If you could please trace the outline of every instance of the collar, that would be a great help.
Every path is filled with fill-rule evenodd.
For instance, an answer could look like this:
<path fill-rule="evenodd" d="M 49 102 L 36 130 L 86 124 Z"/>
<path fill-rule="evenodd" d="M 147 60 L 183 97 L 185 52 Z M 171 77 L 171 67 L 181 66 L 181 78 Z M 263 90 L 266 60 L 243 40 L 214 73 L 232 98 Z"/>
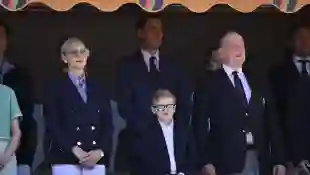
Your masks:
<path fill-rule="evenodd" d="M 158 61 L 159 59 L 159 50 L 156 51 L 154 55 L 152 55 L 147 51 L 143 49 L 141 49 L 141 53 L 142 53 L 144 59 L 148 61 L 152 56 L 156 58 Z"/>
<path fill-rule="evenodd" d="M 81 80 L 80 76 L 77 76 L 73 74 L 73 73 L 69 71 L 68 74 L 71 80 L 75 83 L 79 83 L 80 78 Z M 85 78 L 85 74 L 83 75 L 84 77 L 82 78 Z"/>
<path fill-rule="evenodd" d="M 5 58 L 3 63 L 0 63 L 0 68 L 3 72 L 1 73 L 5 73 L 4 74 L 10 71 L 10 70 L 15 68 L 15 66 L 7 61 L 6 60 Z"/>
<path fill-rule="evenodd" d="M 297 62 L 301 60 L 306 60 L 310 61 L 310 56 L 309 56 L 305 58 L 300 57 L 296 55 L 294 55 L 293 58 L 294 62 Z"/>
<path fill-rule="evenodd" d="M 164 122 L 158 120 L 160 124 L 161 127 L 164 128 L 173 128 L 174 124 L 174 123 L 173 119 L 169 124 L 162 123 Z"/>
<path fill-rule="evenodd" d="M 224 70 L 228 76 L 231 76 L 234 71 L 237 71 L 238 73 L 242 73 L 242 68 L 237 68 L 239 69 L 232 68 L 224 64 L 222 64 L 222 66 Z"/>

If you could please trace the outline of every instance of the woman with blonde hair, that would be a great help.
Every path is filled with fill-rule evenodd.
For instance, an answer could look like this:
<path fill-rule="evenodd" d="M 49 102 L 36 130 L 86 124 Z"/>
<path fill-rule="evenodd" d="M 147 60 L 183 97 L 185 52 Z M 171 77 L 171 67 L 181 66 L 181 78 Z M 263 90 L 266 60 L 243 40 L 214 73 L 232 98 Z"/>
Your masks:
<path fill-rule="evenodd" d="M 70 38 L 63 43 L 61 50 L 61 56 L 62 60 L 67 66 L 67 71 L 63 75 L 48 83 L 46 90 L 46 100 L 44 106 L 47 123 L 48 134 L 51 140 L 51 145 L 49 155 L 49 160 L 52 165 L 52 175 L 62 175 L 66 174 L 75 175 L 104 175 L 106 167 L 108 163 L 112 145 L 112 135 L 113 131 L 112 118 L 110 106 L 110 100 L 104 90 L 90 75 L 86 74 L 85 69 L 89 55 L 89 50 L 79 38 Z"/>

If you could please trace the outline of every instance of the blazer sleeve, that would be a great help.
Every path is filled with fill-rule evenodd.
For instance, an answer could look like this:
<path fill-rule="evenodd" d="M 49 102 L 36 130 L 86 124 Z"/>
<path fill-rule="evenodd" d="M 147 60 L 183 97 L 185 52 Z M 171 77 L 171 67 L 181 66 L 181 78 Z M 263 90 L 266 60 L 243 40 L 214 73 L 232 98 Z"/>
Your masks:
<path fill-rule="evenodd" d="M 59 93 L 59 88 L 56 82 L 52 84 L 48 83 L 48 84 L 45 88 L 45 98 L 43 106 L 46 123 L 47 131 L 51 140 L 59 147 L 64 151 L 67 152 L 72 152 L 72 148 L 76 145 L 71 138 L 66 132 L 62 131 L 60 126 L 62 122 L 61 117 L 61 102 L 61 96 Z"/>
<path fill-rule="evenodd" d="M 177 79 L 176 80 L 177 86 L 176 84 L 177 90 L 177 95 L 176 93 L 177 99 L 177 103 L 178 109 L 177 107 L 177 112 L 179 112 L 183 119 L 185 123 L 189 123 L 192 111 L 193 102 L 192 98 L 193 90 L 193 83 L 183 70 L 176 66 L 176 70 L 175 71 Z"/>
<path fill-rule="evenodd" d="M 265 110 L 268 123 L 268 127 L 270 138 L 271 153 L 273 160 L 273 164 L 276 165 L 282 164 L 283 166 L 285 163 L 285 156 L 284 145 L 283 132 L 280 126 L 279 117 L 278 113 L 277 112 L 274 98 L 267 84 L 264 85 L 266 85 L 265 90 L 265 97 L 262 97 L 262 102 L 265 106 Z"/>
<path fill-rule="evenodd" d="M 297 165 L 303 160 L 307 160 L 307 150 L 305 141 L 305 137 L 307 137 L 305 130 L 305 122 L 309 121 L 307 120 L 308 117 L 310 113 L 310 109 L 308 105 L 310 97 L 309 92 L 306 91 L 306 95 L 304 90 L 296 90 L 295 98 L 298 99 L 303 100 L 297 104 L 299 105 L 290 105 L 290 109 L 287 113 L 286 121 L 287 125 L 288 135 L 289 145 L 292 150 L 292 157 L 291 157 L 294 164 Z"/>
<path fill-rule="evenodd" d="M 117 74 L 116 72 L 117 78 L 117 84 L 116 82 L 117 93 L 118 109 L 121 117 L 125 119 L 127 121 L 132 120 L 133 111 L 132 100 L 133 97 L 130 79 L 130 73 L 128 69 L 128 64 L 125 60 L 121 60 L 117 68 Z"/>
<path fill-rule="evenodd" d="M 212 130 L 209 125 L 210 117 L 210 105 L 209 100 L 210 102 L 210 96 L 207 91 L 207 87 L 205 82 L 204 84 L 205 79 L 204 81 L 200 82 L 194 95 L 194 103 L 192 120 L 192 124 L 196 142 L 197 152 L 197 157 L 198 163 L 197 161 L 198 168 L 201 168 L 206 165 L 212 163 L 212 151 L 211 130 Z"/>
<path fill-rule="evenodd" d="M 102 135 L 100 135 L 101 140 L 100 142 L 100 146 L 104 154 L 111 155 L 112 151 L 112 140 L 114 127 L 113 126 L 113 119 L 111 109 L 111 105 L 110 100 L 107 95 L 101 95 L 103 96 L 102 98 L 103 100 L 101 106 L 101 127 Z"/>
<path fill-rule="evenodd" d="M 193 132 L 192 127 L 189 127 L 188 130 L 188 140 L 187 144 L 186 159 L 187 165 L 186 163 L 186 168 L 185 175 L 186 173 L 193 174 L 197 174 L 197 155 L 196 144 Z M 182 170 L 181 172 L 183 172 Z"/>

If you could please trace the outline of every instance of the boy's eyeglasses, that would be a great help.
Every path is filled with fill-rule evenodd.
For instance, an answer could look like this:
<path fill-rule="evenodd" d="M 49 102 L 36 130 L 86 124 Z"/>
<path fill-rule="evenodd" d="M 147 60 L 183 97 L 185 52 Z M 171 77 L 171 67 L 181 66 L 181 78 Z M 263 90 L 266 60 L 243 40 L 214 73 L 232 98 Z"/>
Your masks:
<path fill-rule="evenodd" d="M 175 109 L 176 105 L 177 104 L 168 104 L 166 105 L 152 105 L 151 108 L 153 112 L 159 112 L 167 110 Z"/>

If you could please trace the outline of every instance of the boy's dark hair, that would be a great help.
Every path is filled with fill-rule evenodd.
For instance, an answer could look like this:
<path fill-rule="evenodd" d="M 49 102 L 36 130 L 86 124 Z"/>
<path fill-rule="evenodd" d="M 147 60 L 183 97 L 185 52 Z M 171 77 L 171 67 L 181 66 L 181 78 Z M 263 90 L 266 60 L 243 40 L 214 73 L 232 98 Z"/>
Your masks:
<path fill-rule="evenodd" d="M 157 14 L 151 13 L 147 13 L 143 15 L 138 19 L 138 21 L 136 23 L 136 30 L 144 29 L 145 26 L 149 19 L 157 19 L 161 20 L 161 17 Z"/>

